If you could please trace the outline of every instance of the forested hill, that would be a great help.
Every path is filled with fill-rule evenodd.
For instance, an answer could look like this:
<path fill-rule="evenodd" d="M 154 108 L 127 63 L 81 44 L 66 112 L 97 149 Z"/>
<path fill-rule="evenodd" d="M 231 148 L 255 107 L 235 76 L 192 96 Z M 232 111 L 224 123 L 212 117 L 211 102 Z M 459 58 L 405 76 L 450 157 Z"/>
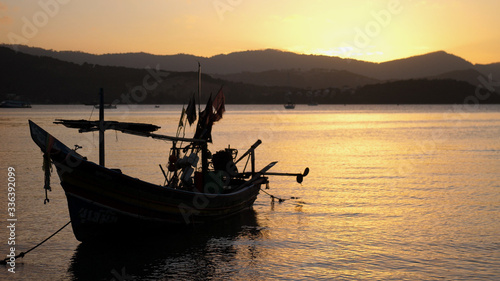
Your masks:
<path fill-rule="evenodd" d="M 0 98 L 5 100 L 8 95 L 14 94 L 22 99 L 35 103 L 52 103 L 56 104 L 81 103 L 96 103 L 99 88 L 104 88 L 107 103 L 134 103 L 157 104 L 187 103 L 192 95 L 198 91 L 198 72 L 175 72 L 156 69 L 154 66 L 142 69 L 108 66 L 93 65 L 85 63 L 81 65 L 47 57 L 34 56 L 14 51 L 8 48 L 0 47 Z M 266 87 L 240 83 L 227 82 L 220 79 L 215 79 L 208 75 L 202 75 L 202 99 L 206 101 L 211 92 L 215 94 L 223 85 L 227 103 L 282 103 L 284 93 L 290 89 L 282 87 Z"/>
<path fill-rule="evenodd" d="M 78 64 L 43 56 L 35 56 L 13 51 L 11 48 L 0 47 L 0 99 L 6 99 L 14 95 L 19 99 L 26 100 L 32 103 L 51 103 L 58 104 L 81 103 L 96 103 L 99 88 L 104 88 L 107 103 L 131 103 L 160 104 L 187 103 L 190 97 L 198 90 L 198 74 L 194 72 L 174 72 L 157 69 L 153 66 L 143 69 L 95 65 L 86 63 Z M 273 86 L 257 85 L 239 82 L 232 82 L 214 78 L 209 75 L 202 75 L 202 102 L 206 101 L 211 92 L 215 94 L 223 84 L 227 103 L 249 104 L 282 103 L 289 97 L 296 103 L 368 103 L 397 104 L 412 103 L 462 103 L 470 101 L 475 95 L 480 103 L 500 103 L 498 91 L 483 93 L 488 87 L 482 87 L 483 92 L 476 92 L 479 86 L 450 79 L 425 79 L 382 82 L 373 81 L 367 85 L 355 87 L 330 87 L 326 85 L 322 88 Z"/>

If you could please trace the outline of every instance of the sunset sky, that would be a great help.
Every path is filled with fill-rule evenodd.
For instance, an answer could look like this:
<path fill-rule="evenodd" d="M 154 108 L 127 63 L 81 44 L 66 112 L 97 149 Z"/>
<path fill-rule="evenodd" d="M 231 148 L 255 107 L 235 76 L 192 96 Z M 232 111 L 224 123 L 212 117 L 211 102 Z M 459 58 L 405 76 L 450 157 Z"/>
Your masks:
<path fill-rule="evenodd" d="M 0 0 L 0 43 L 20 44 L 50 49 L 80 51 L 98 54 L 109 53 L 142 52 L 162 55 L 184 53 L 207 57 L 237 51 L 265 49 L 269 48 L 308 54 L 317 54 L 356 58 L 362 60 L 379 62 L 442 50 L 455 54 L 474 63 L 485 63 L 500 62 L 500 1 L 496 0 L 359 0 L 353 1 L 323 0 L 109 0 Z"/>

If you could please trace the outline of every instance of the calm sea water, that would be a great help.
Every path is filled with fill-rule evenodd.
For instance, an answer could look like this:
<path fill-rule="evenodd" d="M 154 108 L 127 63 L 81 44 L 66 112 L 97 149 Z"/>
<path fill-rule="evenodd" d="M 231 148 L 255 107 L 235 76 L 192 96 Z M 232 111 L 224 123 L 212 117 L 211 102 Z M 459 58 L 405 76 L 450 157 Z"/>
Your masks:
<path fill-rule="evenodd" d="M 272 177 L 268 192 L 282 198 L 299 197 L 280 203 L 272 203 L 268 195 L 261 192 L 252 210 L 210 227 L 195 229 L 188 233 L 165 233 L 162 240 L 152 241 L 139 236 L 128 244 L 91 246 L 81 244 L 74 238 L 70 226 L 16 263 L 14 275 L 6 270 L 9 266 L 0 267 L 0 280 L 340 280 L 500 280 L 500 106 L 481 106 L 472 110 L 451 106 L 351 106 L 321 105 L 314 108 L 299 104 L 295 110 L 285 110 L 280 106 L 247 106 L 229 105 L 223 119 L 214 125 L 212 152 L 231 146 L 243 152 L 259 138 L 264 142 L 257 150 L 257 167 L 263 167 L 272 161 L 279 161 L 272 171 L 301 172 L 308 166 L 311 171 L 300 186 L 293 178 Z M 18 252 L 31 248 L 69 221 L 65 197 L 56 174 L 52 178 L 53 191 L 49 193 L 50 203 L 44 205 L 42 154 L 30 138 L 27 119 L 33 120 L 69 146 L 77 144 L 84 147 L 78 152 L 97 162 L 98 135 L 92 133 L 80 134 L 75 130 L 52 124 L 55 118 L 90 119 L 91 107 L 71 106 L 35 106 L 31 109 L 0 109 L 0 182 L 3 187 L 0 193 L 0 252 L 3 258 L 8 254 L 7 189 L 7 168 L 14 167 L 16 171 L 16 248 Z M 123 172 L 160 185 L 164 181 L 158 164 L 166 165 L 169 143 L 112 132 L 107 132 L 107 166 L 121 168 Z M 131 108 L 124 106 L 105 112 L 108 120 L 154 123 L 162 127 L 159 133 L 174 134 L 180 113 L 180 106 L 142 106 Z M 186 135 L 191 137 L 193 129 L 187 128 Z"/>

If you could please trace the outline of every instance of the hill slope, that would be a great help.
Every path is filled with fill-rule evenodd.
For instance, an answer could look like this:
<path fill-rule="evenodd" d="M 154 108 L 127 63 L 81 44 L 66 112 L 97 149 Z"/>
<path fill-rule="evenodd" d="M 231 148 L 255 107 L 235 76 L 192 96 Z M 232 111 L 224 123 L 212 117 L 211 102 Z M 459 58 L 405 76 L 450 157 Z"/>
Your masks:
<path fill-rule="evenodd" d="M 338 70 L 344 70 L 359 75 L 378 80 L 391 80 L 412 79 L 439 75 L 443 73 L 460 70 L 475 69 L 487 75 L 491 73 L 497 77 L 500 73 L 500 63 L 484 65 L 474 65 L 464 59 L 442 51 L 396 60 L 380 63 L 375 63 L 335 57 L 314 55 L 306 55 L 269 49 L 265 50 L 247 51 L 214 56 L 209 58 L 183 54 L 173 55 L 155 55 L 143 53 L 109 54 L 95 55 L 80 52 L 60 51 L 62 52 L 24 46 L 16 46 L 20 52 L 40 56 L 47 56 L 80 64 L 84 63 L 135 68 L 154 67 L 158 66 L 162 69 L 173 71 L 196 71 L 198 62 L 202 63 L 203 73 L 224 75 L 245 72 L 261 72 L 273 70 L 296 70 L 307 71 L 315 69 Z"/>
<path fill-rule="evenodd" d="M 105 89 L 106 103 L 164 103 L 168 104 L 177 103 L 187 103 L 198 88 L 198 72 L 167 72 L 163 70 L 94 65 L 86 63 L 81 65 L 43 56 L 35 56 L 17 52 L 5 47 L 0 47 L 0 60 L 2 64 L 0 68 L 0 99 L 6 99 L 6 94 L 13 93 L 33 103 L 97 103 L 97 93 L 101 87 Z M 282 103 L 284 94 L 291 88 L 277 87 L 266 87 L 241 83 L 233 83 L 213 78 L 208 75 L 202 75 L 202 83 L 203 87 L 202 98 L 203 102 L 207 100 L 210 93 L 216 93 L 222 84 L 224 87 L 224 91 L 227 103 Z"/>
<path fill-rule="evenodd" d="M 313 89 L 336 88 L 349 87 L 354 88 L 368 84 L 372 84 L 380 81 L 343 70 L 314 69 L 306 71 L 302 71 L 294 69 L 290 69 L 288 70 L 272 70 L 260 72 L 244 72 L 232 74 L 220 75 L 214 75 L 212 76 L 227 80 L 265 86 L 286 86 L 307 89 Z"/>

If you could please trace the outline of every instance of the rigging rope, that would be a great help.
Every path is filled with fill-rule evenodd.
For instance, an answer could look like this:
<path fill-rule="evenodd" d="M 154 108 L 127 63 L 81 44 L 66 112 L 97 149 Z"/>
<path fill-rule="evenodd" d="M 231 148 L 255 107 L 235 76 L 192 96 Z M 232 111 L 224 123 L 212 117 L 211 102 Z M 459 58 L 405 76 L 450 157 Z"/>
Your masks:
<path fill-rule="evenodd" d="M 96 106 L 92 106 L 92 110 L 90 115 L 89 118 L 89 122 L 91 120 L 95 107 Z"/>
<path fill-rule="evenodd" d="M 69 221 L 62 227 L 54 233 L 44 240 L 33 247 L 27 251 L 26 252 L 22 252 L 18 255 L 14 257 L 14 259 L 21 258 L 23 258 L 26 254 L 35 249 L 47 241 L 58 233 L 71 223 L 71 221 Z M 6 263 L 10 260 L 10 256 L 9 258 L 5 258 L 4 260 L 0 261 L 0 264 L 8 264 Z"/>

